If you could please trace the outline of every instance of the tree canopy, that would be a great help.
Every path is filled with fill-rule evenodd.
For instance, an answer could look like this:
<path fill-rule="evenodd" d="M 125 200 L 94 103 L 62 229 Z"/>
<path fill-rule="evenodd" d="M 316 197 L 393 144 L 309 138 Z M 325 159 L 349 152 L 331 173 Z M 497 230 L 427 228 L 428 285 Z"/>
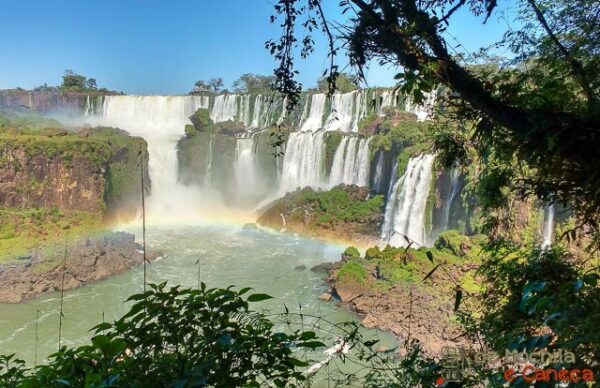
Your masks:
<path fill-rule="evenodd" d="M 264 94 L 271 92 L 274 84 L 275 78 L 272 76 L 267 76 L 256 74 L 247 73 L 242 75 L 239 79 L 234 82 L 233 86 L 233 90 L 237 93 Z"/>

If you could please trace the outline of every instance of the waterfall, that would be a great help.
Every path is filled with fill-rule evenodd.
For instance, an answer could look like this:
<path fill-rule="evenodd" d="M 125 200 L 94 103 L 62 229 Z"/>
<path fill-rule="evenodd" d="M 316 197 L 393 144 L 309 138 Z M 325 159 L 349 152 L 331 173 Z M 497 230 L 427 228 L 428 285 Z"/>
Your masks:
<path fill-rule="evenodd" d="M 237 121 L 237 107 L 239 96 L 235 94 L 222 94 L 218 95 L 214 98 L 214 103 L 212 109 L 210 113 L 210 117 L 213 122 L 216 123 L 228 121 Z"/>
<path fill-rule="evenodd" d="M 92 109 L 90 100 L 90 96 L 88 94 L 86 97 L 85 109 L 84 112 L 84 116 L 87 117 L 92 113 Z"/>
<path fill-rule="evenodd" d="M 235 161 L 235 171 L 236 177 L 238 198 L 244 197 L 248 194 L 252 195 L 256 194 L 256 190 L 259 180 L 254 150 L 254 138 L 236 138 Z"/>
<path fill-rule="evenodd" d="M 261 118 L 263 102 L 263 96 L 259 94 L 259 95 L 256 96 L 252 118 L 252 122 L 250 126 L 250 128 L 260 128 L 261 126 Z"/>
<path fill-rule="evenodd" d="M 555 204 L 550 204 L 544 207 L 544 218 L 543 235 L 542 246 L 541 244 L 542 249 L 548 249 L 552 244 L 553 240 L 554 228 L 555 224 L 554 220 L 555 216 Z"/>
<path fill-rule="evenodd" d="M 417 121 L 424 121 L 429 120 L 432 118 L 437 96 L 435 90 L 429 93 L 425 93 L 425 101 L 421 104 L 413 104 L 411 97 L 407 98 L 405 110 L 408 112 L 414 113 L 417 117 Z"/>
<path fill-rule="evenodd" d="M 369 183 L 370 165 L 370 146 L 371 138 L 366 139 L 362 139 L 360 140 L 356 159 L 357 163 L 357 168 L 355 184 L 359 186 L 363 186 L 368 187 Z"/>
<path fill-rule="evenodd" d="M 384 152 L 378 149 L 377 154 L 377 159 L 375 167 L 373 182 L 373 188 L 377 193 L 381 193 L 383 189 L 384 185 L 384 175 L 383 177 L 384 171 Z"/>
<path fill-rule="evenodd" d="M 354 183 L 355 175 L 356 175 L 355 170 L 357 166 L 356 161 L 356 152 L 357 138 L 353 137 L 348 140 L 345 154 L 343 166 L 342 179 L 342 183 L 346 184 L 350 184 Z"/>
<path fill-rule="evenodd" d="M 329 183 L 329 187 L 333 187 L 342 184 L 352 184 L 362 186 L 368 186 L 368 182 L 370 167 L 370 153 L 369 151 L 370 139 L 359 139 L 355 137 L 344 136 L 335 152 L 333 160 Z"/>
<path fill-rule="evenodd" d="M 449 196 L 444 201 L 442 209 L 442 221 L 440 229 L 440 233 L 449 229 L 450 221 L 450 213 L 451 207 L 453 202 L 460 190 L 459 174 L 459 170 L 457 168 L 453 168 L 451 172 L 450 181 L 450 187 Z"/>
<path fill-rule="evenodd" d="M 244 125 L 244 127 L 248 128 L 250 126 L 251 122 L 251 118 L 250 113 L 251 113 L 250 106 L 250 100 L 251 96 L 249 95 L 245 95 L 242 97 L 241 110 L 239 117 L 241 117 L 241 121 L 243 121 Z"/>
<path fill-rule="evenodd" d="M 321 94 L 314 94 L 310 96 L 310 108 L 308 112 L 308 116 L 302 124 L 300 131 L 303 132 L 313 132 L 323 128 L 323 118 L 325 107 L 326 98 L 325 94 L 319 93 Z"/>
<path fill-rule="evenodd" d="M 125 129 L 133 135 L 142 137 L 148 142 L 149 162 L 149 171 L 152 184 L 152 193 L 149 204 L 152 210 L 165 214 L 169 214 L 170 209 L 182 206 L 174 190 L 179 186 L 177 180 L 177 162 L 176 143 L 183 134 L 185 125 L 190 123 L 188 118 L 199 108 L 208 108 L 206 99 L 201 96 L 106 96 L 103 107 L 103 115 L 99 120 L 102 125 L 117 127 Z"/>
<path fill-rule="evenodd" d="M 295 190 L 298 188 L 309 186 L 315 188 L 321 188 L 323 184 L 322 169 L 325 145 L 323 132 L 320 131 L 315 133 L 309 133 L 295 132 L 291 133 L 288 139 L 285 152 L 281 176 L 280 187 L 279 191 L 281 195 Z"/>
<path fill-rule="evenodd" d="M 356 117 L 358 116 L 358 109 L 354 115 L 355 109 L 354 111 L 355 102 L 359 95 L 359 93 L 355 91 L 347 93 L 336 93 L 332 96 L 331 111 L 326 121 L 326 130 L 330 131 L 337 130 L 345 132 L 355 132 L 358 130 Z"/>
<path fill-rule="evenodd" d="M 333 187 L 343 182 L 343 175 L 344 159 L 346 151 L 346 146 L 348 141 L 348 137 L 344 136 L 341 140 L 337 148 L 333 159 L 332 166 L 330 174 L 330 187 Z"/>
<path fill-rule="evenodd" d="M 394 184 L 386 206 L 384 222 L 382 230 L 382 236 L 391 246 L 406 246 L 405 236 L 421 245 L 425 244 L 425 229 L 424 224 L 427 201 L 429 194 L 434 156 L 430 154 L 425 154 L 410 159 L 403 176 Z"/>
<path fill-rule="evenodd" d="M 212 180 L 212 173 L 213 143 L 215 135 L 211 134 L 209 138 L 207 154 L 206 155 L 206 172 L 205 176 L 204 181 L 205 186 L 210 186 L 210 184 Z"/>
<path fill-rule="evenodd" d="M 381 116 L 385 115 L 384 114 L 384 108 L 391 107 L 395 107 L 396 105 L 396 94 L 394 90 L 387 90 L 381 93 L 381 101 L 378 108 L 378 114 Z"/>

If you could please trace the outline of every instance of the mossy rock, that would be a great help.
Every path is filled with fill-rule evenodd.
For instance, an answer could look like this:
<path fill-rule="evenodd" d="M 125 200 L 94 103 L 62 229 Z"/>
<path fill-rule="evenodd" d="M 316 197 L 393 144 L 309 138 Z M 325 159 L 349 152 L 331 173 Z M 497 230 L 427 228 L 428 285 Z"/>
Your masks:
<path fill-rule="evenodd" d="M 360 253 L 356 247 L 351 246 L 346 249 L 342 255 L 342 260 L 347 261 L 353 259 L 359 259 L 360 257 Z"/>
<path fill-rule="evenodd" d="M 458 231 L 454 230 L 450 230 L 440 234 L 434 245 L 436 249 L 443 250 L 448 250 L 453 254 L 460 257 L 464 257 L 474 246 L 468 236 L 461 235 Z"/>
<path fill-rule="evenodd" d="M 199 132 L 205 131 L 209 128 L 214 124 L 210 117 L 210 111 L 205 108 L 198 108 L 190 118 L 194 128 Z M 186 134 L 187 136 L 188 129 L 186 125 Z"/>

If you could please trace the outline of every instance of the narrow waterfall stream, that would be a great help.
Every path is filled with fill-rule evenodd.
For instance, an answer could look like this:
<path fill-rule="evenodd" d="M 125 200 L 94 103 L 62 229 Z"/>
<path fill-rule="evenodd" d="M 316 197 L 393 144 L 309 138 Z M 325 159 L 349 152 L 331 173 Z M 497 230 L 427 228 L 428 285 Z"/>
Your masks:
<path fill-rule="evenodd" d="M 426 238 L 424 225 L 426 205 L 429 194 L 434 156 L 430 154 L 424 154 L 410 159 L 403 175 L 394 185 L 386 206 L 384 224 L 382 228 L 382 238 L 391 245 L 398 246 L 406 246 L 405 236 L 421 245 L 425 244 Z"/>
<path fill-rule="evenodd" d="M 552 245 L 553 241 L 555 222 L 555 214 L 556 210 L 554 204 L 549 204 L 544 207 L 544 218 L 543 229 L 542 242 L 541 247 L 544 249 L 548 248 Z"/>

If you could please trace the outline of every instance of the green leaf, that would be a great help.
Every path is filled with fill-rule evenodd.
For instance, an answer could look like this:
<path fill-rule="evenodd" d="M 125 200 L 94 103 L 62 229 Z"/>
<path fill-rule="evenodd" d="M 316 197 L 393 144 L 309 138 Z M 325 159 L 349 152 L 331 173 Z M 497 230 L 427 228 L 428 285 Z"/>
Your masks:
<path fill-rule="evenodd" d="M 433 263 L 434 263 L 434 258 L 432 252 L 428 250 L 427 252 L 426 250 L 426 255 L 430 262 Z"/>
<path fill-rule="evenodd" d="M 248 297 L 247 301 L 250 302 L 258 302 L 266 300 L 272 299 L 273 297 L 267 294 L 261 293 L 257 293 L 259 294 L 253 294 Z"/>

